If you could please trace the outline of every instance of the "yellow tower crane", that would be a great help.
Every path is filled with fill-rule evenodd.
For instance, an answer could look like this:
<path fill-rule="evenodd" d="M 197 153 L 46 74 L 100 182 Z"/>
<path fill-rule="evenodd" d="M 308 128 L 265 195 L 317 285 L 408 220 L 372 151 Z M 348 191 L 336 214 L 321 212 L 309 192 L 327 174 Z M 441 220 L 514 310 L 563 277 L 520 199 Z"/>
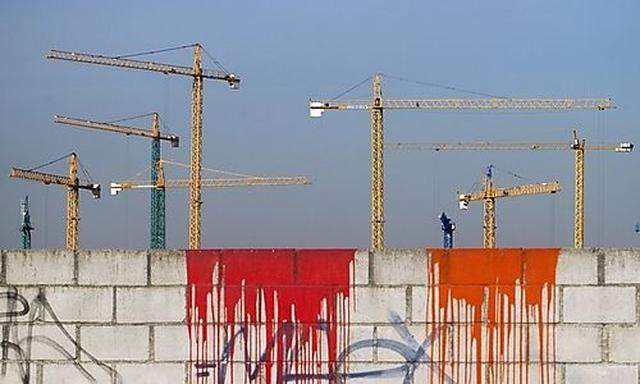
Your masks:
<path fill-rule="evenodd" d="M 234 74 L 224 70 L 220 71 L 202 68 L 202 54 L 203 48 L 201 44 L 197 43 L 192 45 L 177 48 L 194 47 L 192 67 L 175 65 L 146 61 L 134 60 L 118 56 L 113 57 L 91 54 L 79 53 L 56 50 L 50 50 L 46 57 L 50 59 L 56 59 L 130 69 L 158 72 L 168 74 L 187 76 L 193 78 L 191 106 L 191 126 L 190 183 L 188 245 L 189 249 L 199 249 L 201 242 L 201 165 L 203 90 L 203 79 L 209 79 L 227 82 L 232 89 L 239 89 L 240 78 Z M 174 49 L 175 48 L 157 51 L 145 52 L 144 54 L 158 53 Z"/>
<path fill-rule="evenodd" d="M 202 179 L 202 188 L 209 188 L 249 187 L 253 186 L 277 186 L 308 185 L 312 183 L 304 176 L 282 177 L 264 177 L 234 174 L 238 177 L 226 178 Z M 190 179 L 185 179 L 165 180 L 163 163 L 167 163 L 187 167 L 189 166 L 183 164 L 164 160 L 160 160 L 157 164 L 157 173 L 158 177 L 156 182 L 150 181 L 128 181 L 112 182 L 110 185 L 110 195 L 117 195 L 124 190 L 139 189 L 150 189 L 162 191 L 164 192 L 166 188 L 188 188 L 190 185 Z"/>
<path fill-rule="evenodd" d="M 458 193 L 458 200 L 460 205 L 460 209 L 468 209 L 469 202 L 474 201 L 484 201 L 483 230 L 483 243 L 485 248 L 495 248 L 496 244 L 496 225 L 495 202 L 497 198 L 513 197 L 520 196 L 542 194 L 555 193 L 561 190 L 560 184 L 556 181 L 547 183 L 528 184 L 507 188 L 498 188 L 494 186 L 492 175 L 492 166 L 489 166 L 483 180 L 483 190 L 478 192 L 463 194 Z"/>
<path fill-rule="evenodd" d="M 54 120 L 55 123 L 63 124 L 77 127 L 94 129 L 106 131 L 123 134 L 128 136 L 130 135 L 143 137 L 151 139 L 155 139 L 169 141 L 172 147 L 179 147 L 179 137 L 175 135 L 162 134 L 159 129 L 160 122 L 158 113 L 154 112 L 151 113 L 152 119 L 152 125 L 150 129 L 130 126 L 125 126 L 108 122 L 100 122 L 84 119 L 55 115 Z"/>
<path fill-rule="evenodd" d="M 584 248 L 584 234 L 585 230 L 584 217 L 584 190 L 585 168 L 584 159 L 585 151 L 610 151 L 620 153 L 628 153 L 633 151 L 634 145 L 629 142 L 623 142 L 614 144 L 594 145 L 586 145 L 586 140 L 578 138 L 577 132 L 573 130 L 573 140 L 570 144 L 564 143 L 488 143 L 484 142 L 466 143 L 392 143 L 385 145 L 385 150 L 403 150 L 407 151 L 418 150 L 441 151 L 454 150 L 572 150 L 575 154 L 575 180 L 574 213 L 574 248 Z"/>
<path fill-rule="evenodd" d="M 611 99 L 603 98 L 576 99 L 572 98 L 482 98 L 478 99 L 462 98 L 432 99 L 382 99 L 382 89 L 381 74 L 376 73 L 372 79 L 372 87 L 373 95 L 372 100 L 354 100 L 350 101 L 332 100 L 309 100 L 310 117 L 321 117 L 324 110 L 357 111 L 368 110 L 370 114 L 371 146 L 371 247 L 375 250 L 384 250 L 384 164 L 383 160 L 384 144 L 383 111 L 387 109 L 396 110 L 434 110 L 438 111 L 475 110 L 568 110 L 585 109 L 604 110 L 616 107 Z"/>
<path fill-rule="evenodd" d="M 74 153 L 71 154 L 65 157 L 69 157 L 69 171 L 68 176 L 63 176 L 36 171 L 32 169 L 11 168 L 10 177 L 36 181 L 46 184 L 55 184 L 67 187 L 67 210 L 66 233 L 66 249 L 73 251 L 78 250 L 79 242 L 79 189 L 85 189 L 91 191 L 94 198 L 100 198 L 100 184 L 80 183 L 78 176 L 78 156 Z"/>
<path fill-rule="evenodd" d="M 208 188 L 217 188 L 247 186 L 273 186 L 296 185 L 310 185 L 311 183 L 308 178 L 303 176 L 281 177 L 271 177 L 249 176 L 248 175 L 234 178 L 224 178 L 202 179 L 202 186 Z M 151 181 L 136 181 L 132 180 L 128 181 L 112 182 L 110 185 L 110 195 L 116 195 L 125 190 L 132 189 L 147 189 L 156 188 L 160 189 L 169 188 L 188 188 L 190 184 L 190 179 L 182 179 L 166 180 L 164 176 L 164 163 L 171 163 L 183 166 L 183 164 L 162 160 L 158 162 L 158 179 L 156 184 Z"/>

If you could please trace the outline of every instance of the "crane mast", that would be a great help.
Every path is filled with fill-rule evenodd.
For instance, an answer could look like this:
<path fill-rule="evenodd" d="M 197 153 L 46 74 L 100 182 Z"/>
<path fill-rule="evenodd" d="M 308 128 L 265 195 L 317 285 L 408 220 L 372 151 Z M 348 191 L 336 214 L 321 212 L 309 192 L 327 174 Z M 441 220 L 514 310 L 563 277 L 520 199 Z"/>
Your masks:
<path fill-rule="evenodd" d="M 469 202 L 476 201 L 484 201 L 483 230 L 483 244 L 485 248 L 496 248 L 496 221 L 495 206 L 497 198 L 513 197 L 530 195 L 545 194 L 552 194 L 562 190 L 558 181 L 544 183 L 528 184 L 507 188 L 497 188 L 494 183 L 492 172 L 493 166 L 489 166 L 483 178 L 483 190 L 478 192 L 465 194 L 458 194 L 458 200 L 460 205 L 460 209 L 468 209 Z"/>
<path fill-rule="evenodd" d="M 192 87 L 191 136 L 190 171 L 189 209 L 188 240 L 190 249 L 200 249 L 201 243 L 201 187 L 201 166 L 202 122 L 203 88 L 202 69 L 202 55 L 200 45 L 194 46 L 193 69 L 194 74 Z"/>
<path fill-rule="evenodd" d="M 384 134 L 382 100 L 382 87 L 380 74 L 376 73 L 373 78 L 373 95 L 372 108 L 370 109 L 371 121 L 371 127 L 370 131 L 371 139 L 371 215 L 370 219 L 371 225 L 371 242 L 373 250 L 380 250 L 384 248 L 384 165 L 383 157 L 384 153 L 383 148 Z"/>
<path fill-rule="evenodd" d="M 482 98 L 478 99 L 464 98 L 424 99 L 382 99 L 382 75 L 376 72 L 372 79 L 372 100 L 353 100 L 349 101 L 329 100 L 309 100 L 309 107 L 310 117 L 321 117 L 325 111 L 336 110 L 342 111 L 355 110 L 369 110 L 371 123 L 371 247 L 375 250 L 384 250 L 384 162 L 383 158 L 384 142 L 383 111 L 387 109 L 398 110 L 446 110 L 450 111 L 463 110 L 567 110 L 584 109 L 605 110 L 615 107 L 613 100 L 606 98 L 587 98 L 583 99 L 567 98 Z"/>
<path fill-rule="evenodd" d="M 571 147 L 574 151 L 575 155 L 574 178 L 575 185 L 574 208 L 574 248 L 584 248 L 584 198 L 585 194 L 584 189 L 584 166 L 585 148 L 586 144 L 584 139 L 582 140 L 578 139 L 576 131 L 574 129 L 574 142 Z"/>
<path fill-rule="evenodd" d="M 31 223 L 30 213 L 29 208 L 29 200 L 27 195 L 20 205 L 21 219 L 22 217 L 20 229 L 21 235 L 21 241 L 22 249 L 31 249 L 31 233 L 34 228 Z"/>
<path fill-rule="evenodd" d="M 166 249 L 166 198 L 164 189 L 155 188 L 150 190 L 150 249 Z M 161 157 L 161 148 L 159 134 L 160 123 L 158 114 L 154 113 L 152 120 L 152 131 L 159 136 L 151 141 L 151 159 L 150 174 L 151 180 L 157 182 L 158 178 L 157 169 L 160 165 Z M 179 143 L 175 141 L 175 146 Z"/>
<path fill-rule="evenodd" d="M 191 165 L 190 176 L 188 245 L 189 249 L 199 249 L 201 244 L 201 163 L 203 90 L 203 79 L 209 79 L 227 82 L 231 89 L 239 89 L 240 78 L 232 73 L 207 69 L 202 68 L 202 46 L 197 42 L 193 47 L 193 63 L 191 67 L 166 64 L 154 62 L 127 59 L 118 57 L 109 57 L 98 55 L 52 50 L 47 54 L 47 58 L 132 69 L 159 72 L 165 74 L 172 74 L 193 77 L 191 108 Z"/>
<path fill-rule="evenodd" d="M 458 143 L 392 143 L 385 145 L 385 150 L 419 151 L 424 150 L 435 151 L 460 150 L 573 150 L 575 154 L 574 180 L 575 184 L 574 207 L 574 248 L 584 248 L 584 234 L 585 222 L 584 209 L 585 205 L 584 201 L 585 159 L 585 151 L 608 151 L 620 153 L 631 153 L 635 147 L 631 142 L 626 142 L 598 145 L 587 145 L 585 139 L 579 139 L 576 130 L 573 130 L 573 140 L 570 144 L 564 143 L 500 143 L 480 142 Z"/>
<path fill-rule="evenodd" d="M 63 186 L 67 188 L 66 237 L 66 249 L 73 251 L 77 250 L 79 245 L 79 189 L 85 189 L 91 191 L 95 199 L 100 197 L 100 184 L 84 184 L 79 182 L 78 175 L 78 159 L 76 153 L 69 154 L 69 168 L 67 176 L 63 176 L 25 169 L 15 168 L 11 168 L 10 177 L 40 182 L 46 184 L 55 184 Z"/>

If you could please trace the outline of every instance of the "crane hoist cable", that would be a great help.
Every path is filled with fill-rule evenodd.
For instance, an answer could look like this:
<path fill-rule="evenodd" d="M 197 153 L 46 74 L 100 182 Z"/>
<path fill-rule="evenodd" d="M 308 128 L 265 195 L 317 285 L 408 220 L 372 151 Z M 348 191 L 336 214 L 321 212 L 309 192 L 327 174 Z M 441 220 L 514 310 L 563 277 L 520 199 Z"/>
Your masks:
<path fill-rule="evenodd" d="M 480 96 L 508 99 L 509 97 L 504 96 L 500 96 L 493 94 L 477 91 L 467 89 L 448 85 L 431 82 L 410 79 L 403 77 L 382 73 L 381 75 L 385 78 L 387 78 L 399 81 L 421 85 L 429 87 L 443 89 L 456 92 L 463 93 Z"/>
<path fill-rule="evenodd" d="M 344 96 L 363 85 L 372 80 L 372 76 L 370 76 L 365 79 L 357 83 L 330 99 L 331 100 L 336 100 Z"/>
<path fill-rule="evenodd" d="M 224 174 L 232 176 L 243 177 L 258 177 L 260 176 L 233 172 L 216 169 L 203 167 L 202 170 L 211 172 L 216 173 Z M 190 165 L 170 160 L 164 160 L 164 159 L 160 162 L 173 165 L 188 169 Z"/>
<path fill-rule="evenodd" d="M 68 153 L 63 156 L 47 162 L 41 165 L 37 166 L 27 169 L 29 171 L 33 171 L 49 166 L 66 159 L 73 155 L 73 153 Z"/>
<path fill-rule="evenodd" d="M 129 121 L 134 120 L 142 118 L 154 116 L 155 112 L 150 112 L 145 114 L 135 115 L 133 116 L 120 118 L 113 120 L 106 121 L 105 123 L 109 124 L 120 123 L 118 122 Z"/>
<path fill-rule="evenodd" d="M 215 58 L 203 47 L 202 46 L 202 50 L 205 54 L 215 66 L 217 66 L 220 70 L 229 75 L 231 72 L 226 69 L 219 60 Z"/>
<path fill-rule="evenodd" d="M 179 46 L 160 49 L 140 52 L 136 53 L 121 55 L 116 56 L 112 56 L 112 58 L 117 59 L 128 58 L 155 54 L 184 49 L 193 47 L 197 44 L 192 43 L 191 44 L 181 45 Z"/>
<path fill-rule="evenodd" d="M 114 56 L 111 58 L 118 59 L 145 56 L 174 51 L 195 47 L 198 44 L 191 44 L 181 45 L 179 46 L 161 49 L 140 52 L 129 54 Z M 215 65 L 222 71 L 227 74 L 232 73 L 226 69 L 219 60 L 215 58 L 202 46 L 202 50 L 205 54 L 211 61 Z"/>

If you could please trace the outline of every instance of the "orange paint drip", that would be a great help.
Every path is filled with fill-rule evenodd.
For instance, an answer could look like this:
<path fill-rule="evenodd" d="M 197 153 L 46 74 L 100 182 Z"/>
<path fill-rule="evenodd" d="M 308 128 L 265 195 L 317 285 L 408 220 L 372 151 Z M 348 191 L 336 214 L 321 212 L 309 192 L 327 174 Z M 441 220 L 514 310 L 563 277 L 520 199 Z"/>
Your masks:
<path fill-rule="evenodd" d="M 513 383 L 524 384 L 533 381 L 543 384 L 555 383 L 557 379 L 555 351 L 556 298 L 555 293 L 556 271 L 559 249 L 429 249 L 427 311 L 429 331 L 436 341 L 431 346 L 430 383 L 492 383 Z M 531 354 L 537 348 L 537 355 Z"/>

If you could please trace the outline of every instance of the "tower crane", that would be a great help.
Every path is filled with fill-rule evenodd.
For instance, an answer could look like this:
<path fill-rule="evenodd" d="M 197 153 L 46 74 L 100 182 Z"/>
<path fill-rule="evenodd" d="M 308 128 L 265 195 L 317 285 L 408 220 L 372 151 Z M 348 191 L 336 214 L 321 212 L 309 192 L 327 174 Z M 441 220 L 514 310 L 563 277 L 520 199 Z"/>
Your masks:
<path fill-rule="evenodd" d="M 27 195 L 20 205 L 20 211 L 22 219 L 20 228 L 21 236 L 22 249 L 31 249 L 31 233 L 34 228 L 31 223 L 30 213 L 29 208 L 29 200 Z"/>
<path fill-rule="evenodd" d="M 160 120 L 157 112 L 150 113 L 152 120 L 150 129 L 138 127 L 127 126 L 106 122 L 100 122 L 58 115 L 54 116 L 54 122 L 77 127 L 101 130 L 120 134 L 137 136 L 151 139 L 151 179 L 153 183 L 157 183 L 157 164 L 161 158 L 161 148 L 160 141 L 162 140 L 170 142 L 172 147 L 179 147 L 179 137 L 175 135 L 168 135 L 160 132 Z M 164 189 L 152 189 L 150 199 L 150 249 L 164 249 L 166 244 L 165 201 L 165 193 Z"/>
<path fill-rule="evenodd" d="M 491 164 L 487 169 L 483 181 L 483 190 L 478 192 L 463 194 L 458 193 L 459 208 L 464 210 L 468 209 L 469 202 L 476 201 L 484 201 L 484 207 L 483 226 L 484 230 L 483 243 L 485 248 L 495 248 L 496 244 L 496 231 L 495 200 L 498 198 L 512 197 L 530 195 L 555 193 L 561 190 L 560 184 L 556 181 L 552 182 L 522 185 L 508 188 L 499 188 L 495 187 L 492 174 L 493 167 Z"/>
<path fill-rule="evenodd" d="M 243 177 L 226 178 L 202 179 L 202 187 L 207 188 L 249 187 L 252 186 L 275 186 L 298 185 L 308 185 L 312 183 L 304 176 L 285 177 L 271 177 L 241 176 Z M 164 166 L 165 160 L 161 160 L 157 162 L 157 174 L 158 176 L 156 181 L 128 181 L 112 182 L 110 185 L 110 195 L 117 195 L 124 190 L 141 189 L 161 190 L 164 194 L 165 188 L 188 188 L 190 185 L 190 179 L 182 179 L 166 180 L 164 176 Z"/>
<path fill-rule="evenodd" d="M 371 100 L 354 100 L 350 101 L 332 100 L 310 100 L 309 104 L 310 112 L 310 117 L 321 117 L 324 111 L 330 110 L 347 111 L 357 111 L 368 110 L 370 114 L 371 156 L 371 247 L 375 250 L 384 250 L 384 164 L 383 159 L 384 145 L 383 110 L 435 110 L 439 111 L 472 110 L 572 110 L 583 109 L 605 110 L 615 107 L 613 100 L 606 98 L 591 98 L 585 99 L 563 98 L 482 98 L 478 99 L 464 98 L 429 99 L 382 99 L 382 74 L 376 73 L 372 78 L 372 91 L 373 95 Z"/>
<path fill-rule="evenodd" d="M 146 61 L 135 60 L 118 56 L 110 57 L 100 55 L 54 50 L 49 51 L 46 57 L 50 59 L 56 59 L 76 62 L 163 73 L 167 74 L 187 76 L 193 78 L 191 105 L 191 125 L 190 176 L 188 246 L 191 249 L 199 249 L 201 242 L 201 169 L 203 90 L 203 83 L 205 79 L 227 82 L 231 89 L 238 89 L 240 81 L 238 76 L 223 69 L 221 71 L 208 69 L 204 69 L 202 65 L 202 54 L 203 48 L 201 44 L 196 43 L 189 46 L 174 48 L 179 49 L 187 47 L 193 47 L 193 65 L 190 67 Z M 171 50 L 171 49 L 147 52 L 148 54 Z"/>
<path fill-rule="evenodd" d="M 10 177 L 40 182 L 46 184 L 55 184 L 67 187 L 67 210 L 66 233 L 66 249 L 73 251 L 77 251 L 79 244 L 79 233 L 78 229 L 79 215 L 79 190 L 82 189 L 90 191 L 94 198 L 100 198 L 100 184 L 86 183 L 80 183 L 78 176 L 78 157 L 74 152 L 60 159 L 69 158 L 69 171 L 67 176 L 45 173 L 31 169 L 11 168 Z"/>
<path fill-rule="evenodd" d="M 586 139 L 579 139 L 575 129 L 573 132 L 573 140 L 570 144 L 564 143 L 488 143 L 484 142 L 460 143 L 391 143 L 385 146 L 385 150 L 403 150 L 407 151 L 418 150 L 441 151 L 452 150 L 572 150 L 575 154 L 575 185 L 574 208 L 574 248 L 584 248 L 584 193 L 585 166 L 584 161 L 585 151 L 608 151 L 620 153 L 628 153 L 633 151 L 634 146 L 631 142 L 626 142 L 598 145 L 586 145 Z"/>

